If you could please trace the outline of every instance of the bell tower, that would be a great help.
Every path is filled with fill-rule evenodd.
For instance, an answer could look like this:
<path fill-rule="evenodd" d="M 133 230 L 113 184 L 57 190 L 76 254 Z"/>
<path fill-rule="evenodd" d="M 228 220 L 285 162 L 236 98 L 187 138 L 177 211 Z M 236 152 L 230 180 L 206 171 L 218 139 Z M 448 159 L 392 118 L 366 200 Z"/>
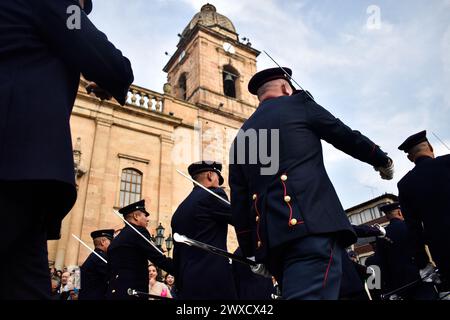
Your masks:
<path fill-rule="evenodd" d="M 260 52 L 252 47 L 249 42 L 244 43 L 240 42 L 238 33 L 230 19 L 218 13 L 215 7 L 210 4 L 205 4 L 201 9 L 192 19 L 181 34 L 179 34 L 180 39 L 176 51 L 163 69 L 168 75 L 168 82 L 172 89 L 172 94 L 177 98 L 207 109 L 217 109 L 235 115 L 249 116 L 249 109 L 254 109 L 258 104 L 257 99 L 247 91 L 247 87 L 249 80 L 256 71 L 256 59 Z"/>

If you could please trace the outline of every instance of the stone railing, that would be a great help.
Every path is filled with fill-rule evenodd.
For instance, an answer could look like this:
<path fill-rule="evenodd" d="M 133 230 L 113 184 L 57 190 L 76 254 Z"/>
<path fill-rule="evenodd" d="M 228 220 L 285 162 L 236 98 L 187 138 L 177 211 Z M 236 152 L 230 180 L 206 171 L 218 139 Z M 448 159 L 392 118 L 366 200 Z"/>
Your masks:
<path fill-rule="evenodd" d="M 156 112 L 163 112 L 164 108 L 163 95 L 159 93 L 140 87 L 133 85 L 129 89 L 127 100 L 127 104 L 148 110 Z"/>

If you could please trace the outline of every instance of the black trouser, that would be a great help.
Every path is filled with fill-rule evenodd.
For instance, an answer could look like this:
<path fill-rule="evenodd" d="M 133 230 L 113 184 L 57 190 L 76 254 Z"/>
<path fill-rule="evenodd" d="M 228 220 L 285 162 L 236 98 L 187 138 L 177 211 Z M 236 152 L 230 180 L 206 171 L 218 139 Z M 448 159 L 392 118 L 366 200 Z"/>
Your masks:
<path fill-rule="evenodd" d="M 335 239 L 335 235 L 315 235 L 295 240 L 282 248 L 278 248 L 269 255 L 269 260 L 268 267 L 271 272 L 281 284 L 282 292 L 282 297 L 287 300 L 337 300 L 339 296 L 340 287 L 342 272 L 342 252 L 343 248 Z"/>
<path fill-rule="evenodd" d="M 47 244 L 47 236 L 45 218 L 48 206 L 47 202 L 52 200 L 46 196 L 48 191 L 43 184 L 23 182 L 8 182 L 0 181 L 0 217 L 2 227 L 0 231 L 0 256 L 2 257 L 0 265 L 0 299 L 16 300 L 21 299 L 50 299 L 51 286 L 48 263 Z"/>

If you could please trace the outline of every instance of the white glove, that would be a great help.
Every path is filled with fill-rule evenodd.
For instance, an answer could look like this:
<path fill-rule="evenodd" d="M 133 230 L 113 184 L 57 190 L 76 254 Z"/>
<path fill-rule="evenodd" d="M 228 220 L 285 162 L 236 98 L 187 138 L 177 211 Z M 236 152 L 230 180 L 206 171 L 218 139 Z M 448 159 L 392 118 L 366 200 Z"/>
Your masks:
<path fill-rule="evenodd" d="M 394 171 L 394 165 L 392 159 L 389 159 L 387 166 L 383 167 L 375 167 L 374 169 L 380 173 L 381 178 L 385 180 L 389 180 L 393 179 Z"/>
<path fill-rule="evenodd" d="M 256 274 L 262 276 L 266 278 L 271 278 L 272 276 L 265 266 L 263 265 L 265 264 L 259 264 L 250 266 L 251 267 L 251 271 Z M 254 256 L 252 257 L 248 257 L 249 260 L 255 261 L 255 257 Z"/>
<path fill-rule="evenodd" d="M 386 229 L 380 225 L 379 224 L 375 224 L 374 223 L 373 227 L 377 228 L 380 232 L 382 234 L 377 237 L 384 238 L 386 235 Z"/>

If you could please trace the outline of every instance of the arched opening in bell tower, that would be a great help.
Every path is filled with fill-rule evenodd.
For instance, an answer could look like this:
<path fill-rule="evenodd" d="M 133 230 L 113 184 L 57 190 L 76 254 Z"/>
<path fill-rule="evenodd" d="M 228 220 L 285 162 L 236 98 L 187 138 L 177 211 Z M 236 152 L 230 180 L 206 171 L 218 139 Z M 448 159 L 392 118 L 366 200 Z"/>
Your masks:
<path fill-rule="evenodd" d="M 184 100 L 188 99 L 187 98 L 187 84 L 186 73 L 183 73 L 180 77 L 178 83 L 178 98 Z"/>
<path fill-rule="evenodd" d="M 230 65 L 225 65 L 223 68 L 223 91 L 225 96 L 233 98 L 238 98 L 238 91 L 239 93 L 238 82 L 239 74 L 237 70 Z"/>

